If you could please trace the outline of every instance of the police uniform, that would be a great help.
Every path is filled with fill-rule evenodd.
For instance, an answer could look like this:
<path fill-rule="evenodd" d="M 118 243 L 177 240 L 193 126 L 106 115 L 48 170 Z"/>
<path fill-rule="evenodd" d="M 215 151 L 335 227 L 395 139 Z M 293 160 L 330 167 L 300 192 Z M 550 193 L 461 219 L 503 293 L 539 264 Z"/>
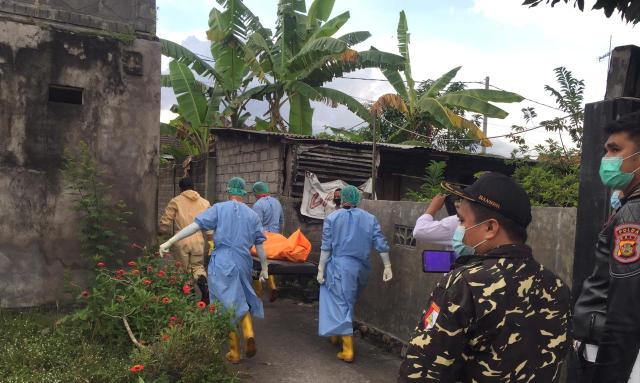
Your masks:
<path fill-rule="evenodd" d="M 512 244 L 498 247 L 485 254 L 459 257 L 453 270 L 440 280 L 432 294 L 408 348 L 406 358 L 401 367 L 398 382 L 535 382 L 546 383 L 559 381 L 562 362 L 569 348 L 568 325 L 570 310 L 570 292 L 567 286 L 551 272 L 539 264 L 533 257 L 531 248 L 525 245 Z M 473 185 L 463 190 L 451 189 L 462 197 L 498 211 L 526 227 L 530 221 L 530 205 L 523 189 L 514 190 L 515 183 L 506 176 L 498 175 L 496 179 L 483 180 L 484 176 Z"/>
<path fill-rule="evenodd" d="M 587 344 L 598 345 L 593 382 L 604 383 L 627 383 L 637 358 L 640 345 L 640 263 L 640 189 L 636 189 L 627 198 L 622 200 L 622 207 L 615 212 L 600 232 L 596 247 L 594 271 L 590 277 L 585 280 L 583 288 L 575 306 L 574 326 L 576 333 L 576 338 Z"/>

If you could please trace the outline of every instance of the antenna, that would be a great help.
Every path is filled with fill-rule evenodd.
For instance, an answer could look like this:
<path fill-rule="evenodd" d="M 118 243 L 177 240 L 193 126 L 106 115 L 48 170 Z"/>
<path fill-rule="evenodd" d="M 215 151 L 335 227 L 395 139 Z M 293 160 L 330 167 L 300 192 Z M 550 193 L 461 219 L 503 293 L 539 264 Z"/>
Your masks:
<path fill-rule="evenodd" d="M 612 50 L 612 35 L 610 35 L 609 49 L 607 53 L 603 55 L 598 57 L 598 61 L 600 62 L 605 59 L 611 56 Z"/>

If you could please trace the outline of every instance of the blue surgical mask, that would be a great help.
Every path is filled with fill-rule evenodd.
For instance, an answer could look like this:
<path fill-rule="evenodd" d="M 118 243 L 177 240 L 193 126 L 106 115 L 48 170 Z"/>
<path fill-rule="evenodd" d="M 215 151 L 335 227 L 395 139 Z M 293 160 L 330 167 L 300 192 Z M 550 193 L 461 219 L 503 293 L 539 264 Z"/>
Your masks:
<path fill-rule="evenodd" d="M 626 188 L 632 180 L 637 169 L 630 173 L 622 172 L 621 167 L 624 161 L 625 160 L 639 154 L 640 152 L 638 152 L 626 157 L 603 157 L 601 161 L 599 172 L 600 178 L 604 185 L 611 189 L 622 190 Z"/>
<path fill-rule="evenodd" d="M 469 228 L 465 228 L 465 227 L 461 225 L 457 227 L 454 233 L 452 240 L 452 246 L 454 251 L 456 255 L 456 258 L 460 256 L 468 256 L 475 255 L 477 247 L 487 241 L 485 240 L 473 246 L 469 246 L 463 243 L 465 235 L 467 231 L 477 227 L 488 221 L 484 221 Z"/>
<path fill-rule="evenodd" d="M 615 210 L 619 209 L 622 205 L 621 201 L 620 200 L 620 195 L 621 191 L 617 190 L 612 193 L 610 200 L 611 207 Z"/>

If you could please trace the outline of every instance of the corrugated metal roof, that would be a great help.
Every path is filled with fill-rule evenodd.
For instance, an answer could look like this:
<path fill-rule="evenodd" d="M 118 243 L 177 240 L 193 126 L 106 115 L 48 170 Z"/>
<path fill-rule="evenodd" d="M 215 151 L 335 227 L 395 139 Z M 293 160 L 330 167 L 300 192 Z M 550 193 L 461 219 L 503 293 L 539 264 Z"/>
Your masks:
<path fill-rule="evenodd" d="M 211 128 L 213 134 L 236 133 L 246 133 L 256 135 L 280 137 L 291 140 L 302 141 L 313 141 L 319 143 L 332 143 L 352 146 L 365 147 L 370 147 L 374 144 L 371 142 L 362 142 L 339 140 L 334 140 L 326 138 L 319 138 L 314 136 L 293 134 L 285 132 L 274 132 L 227 128 Z M 400 150 L 414 150 L 451 155 L 490 158 L 503 160 L 508 158 L 498 155 L 468 153 L 462 152 L 444 151 L 417 145 L 410 145 L 387 143 L 376 143 L 376 147 Z"/>

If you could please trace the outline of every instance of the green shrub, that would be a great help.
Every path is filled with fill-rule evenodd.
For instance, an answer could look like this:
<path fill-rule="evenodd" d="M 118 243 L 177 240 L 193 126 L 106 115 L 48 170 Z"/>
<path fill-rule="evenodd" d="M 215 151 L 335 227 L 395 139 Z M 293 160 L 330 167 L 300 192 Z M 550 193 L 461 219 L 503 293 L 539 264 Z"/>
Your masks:
<path fill-rule="evenodd" d="M 406 193 L 405 198 L 412 201 L 421 202 L 429 201 L 436 195 L 442 192 L 441 184 L 444 179 L 444 175 L 446 164 L 444 161 L 434 161 L 433 159 L 425 169 L 425 181 L 417 191 L 410 190 Z"/>

